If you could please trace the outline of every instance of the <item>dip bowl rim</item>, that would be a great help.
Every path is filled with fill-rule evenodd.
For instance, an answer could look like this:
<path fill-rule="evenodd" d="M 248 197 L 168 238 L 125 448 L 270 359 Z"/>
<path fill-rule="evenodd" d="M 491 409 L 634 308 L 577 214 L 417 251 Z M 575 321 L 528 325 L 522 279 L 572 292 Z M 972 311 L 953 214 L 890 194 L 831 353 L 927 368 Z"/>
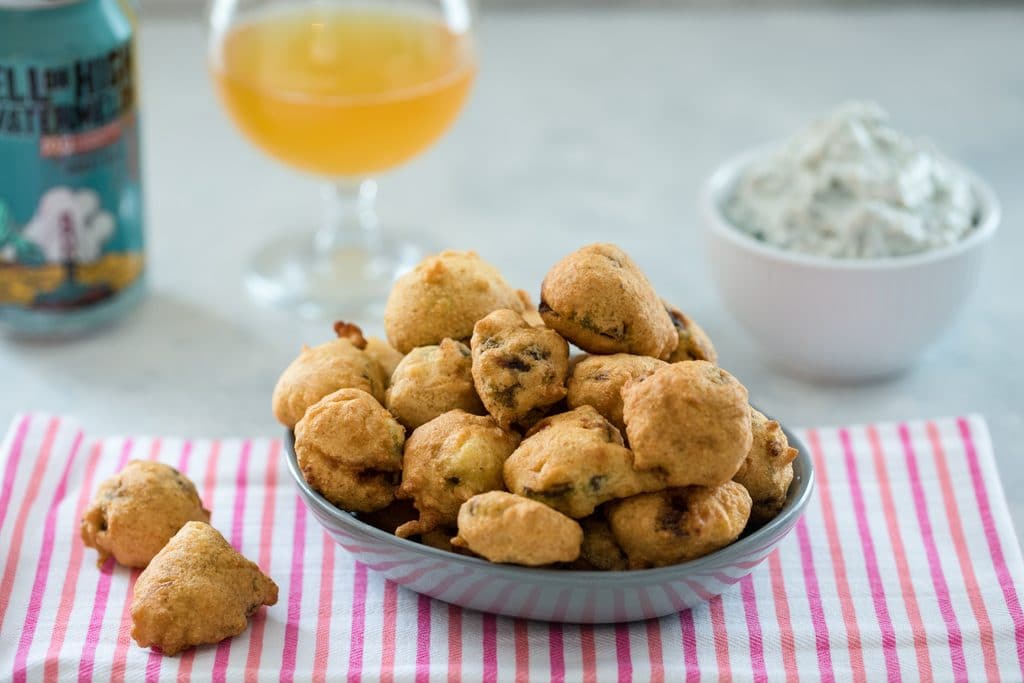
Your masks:
<path fill-rule="evenodd" d="M 928 265 L 954 258 L 988 242 L 996 233 L 1002 218 L 1001 206 L 993 188 L 978 175 L 959 163 L 946 159 L 950 166 L 967 177 L 979 206 L 981 217 L 977 225 L 962 239 L 953 244 L 904 256 L 861 258 L 840 258 L 815 255 L 789 250 L 756 238 L 739 227 L 726 216 L 723 207 L 740 176 L 752 163 L 781 149 L 782 144 L 775 143 L 758 146 L 730 157 L 713 171 L 702 186 L 698 200 L 700 212 L 714 234 L 731 242 L 735 245 L 769 259 L 820 270 L 865 271 L 904 269 Z"/>

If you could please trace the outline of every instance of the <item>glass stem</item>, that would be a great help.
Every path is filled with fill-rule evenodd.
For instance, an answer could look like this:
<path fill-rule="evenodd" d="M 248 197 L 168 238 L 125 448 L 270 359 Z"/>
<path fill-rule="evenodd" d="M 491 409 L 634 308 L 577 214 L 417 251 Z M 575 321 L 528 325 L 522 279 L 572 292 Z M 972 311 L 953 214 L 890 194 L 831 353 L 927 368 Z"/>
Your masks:
<path fill-rule="evenodd" d="M 326 183 L 322 188 L 322 213 L 321 224 L 314 237 L 314 246 L 317 253 L 324 256 L 343 247 L 360 246 L 372 249 L 374 242 L 378 239 L 377 220 L 375 205 L 377 186 L 375 181 L 367 180 L 341 181 Z"/>

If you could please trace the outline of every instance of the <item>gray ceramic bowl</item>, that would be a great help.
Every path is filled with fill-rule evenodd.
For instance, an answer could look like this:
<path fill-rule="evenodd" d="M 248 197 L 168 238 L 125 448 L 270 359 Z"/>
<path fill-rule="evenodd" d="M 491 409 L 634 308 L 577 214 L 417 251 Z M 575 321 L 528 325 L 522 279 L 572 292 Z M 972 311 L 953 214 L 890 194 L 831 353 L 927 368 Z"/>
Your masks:
<path fill-rule="evenodd" d="M 784 509 L 772 522 L 723 549 L 699 559 L 663 568 L 618 572 L 552 570 L 497 564 L 436 549 L 382 531 L 333 506 L 306 483 L 297 465 L 292 434 L 286 436 L 288 468 L 308 508 L 333 539 L 352 554 L 354 558 L 399 585 L 428 596 L 470 609 L 521 618 L 574 623 L 609 623 L 648 619 L 675 613 L 704 602 L 727 589 L 758 566 L 794 526 L 807 504 L 813 485 L 813 468 L 807 449 L 789 430 L 784 430 L 791 444 L 801 452 L 794 463 L 794 477 Z"/>

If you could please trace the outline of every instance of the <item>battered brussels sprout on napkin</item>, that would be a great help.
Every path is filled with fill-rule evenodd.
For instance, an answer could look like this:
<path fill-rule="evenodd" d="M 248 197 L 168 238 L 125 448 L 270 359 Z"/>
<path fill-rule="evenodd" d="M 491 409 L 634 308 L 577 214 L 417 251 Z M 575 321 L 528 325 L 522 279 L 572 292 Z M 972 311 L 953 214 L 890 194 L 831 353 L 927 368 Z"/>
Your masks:
<path fill-rule="evenodd" d="M 143 568 L 188 521 L 210 521 L 210 512 L 204 508 L 194 485 L 189 479 L 172 467 L 163 463 L 134 460 L 128 463 L 123 470 L 101 484 L 94 499 L 83 515 L 80 531 L 83 542 L 99 551 L 97 564 L 101 565 L 111 554 L 120 565 Z"/>
<path fill-rule="evenodd" d="M 188 522 L 166 545 L 140 575 L 135 585 L 130 610 L 133 625 L 132 636 L 141 647 L 153 647 L 170 656 L 197 645 L 215 643 L 243 632 L 247 626 L 249 617 L 264 605 L 275 605 L 278 597 L 278 587 L 258 566 L 241 555 L 214 529 L 204 522 Z"/>

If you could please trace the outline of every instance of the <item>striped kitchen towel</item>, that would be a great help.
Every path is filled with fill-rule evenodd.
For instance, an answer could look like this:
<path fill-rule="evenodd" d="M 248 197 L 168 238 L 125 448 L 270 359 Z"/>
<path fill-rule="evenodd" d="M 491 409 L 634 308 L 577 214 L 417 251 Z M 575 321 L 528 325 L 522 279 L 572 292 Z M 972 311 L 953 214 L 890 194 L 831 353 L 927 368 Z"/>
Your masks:
<path fill-rule="evenodd" d="M 0 454 L 0 680 L 217 680 L 583 680 L 734 680 L 739 681 L 1024 680 L 1024 621 L 1018 589 L 1024 582 L 1021 557 L 998 478 L 984 420 L 973 417 L 802 431 L 815 461 L 818 487 L 804 519 L 768 560 L 725 594 L 701 607 L 650 622 L 598 627 L 519 621 L 463 610 L 401 589 L 359 564 L 327 538 L 300 502 L 286 472 L 279 440 L 192 440 L 177 438 L 91 438 L 69 419 L 35 414 L 16 417 Z M 258 613 L 242 636 L 171 658 L 135 646 L 128 609 L 138 572 L 111 564 L 95 567 L 95 554 L 78 540 L 78 518 L 99 483 L 132 458 L 160 460 L 179 468 L 195 481 L 218 529 L 276 580 L 281 589 L 279 604 Z"/>

